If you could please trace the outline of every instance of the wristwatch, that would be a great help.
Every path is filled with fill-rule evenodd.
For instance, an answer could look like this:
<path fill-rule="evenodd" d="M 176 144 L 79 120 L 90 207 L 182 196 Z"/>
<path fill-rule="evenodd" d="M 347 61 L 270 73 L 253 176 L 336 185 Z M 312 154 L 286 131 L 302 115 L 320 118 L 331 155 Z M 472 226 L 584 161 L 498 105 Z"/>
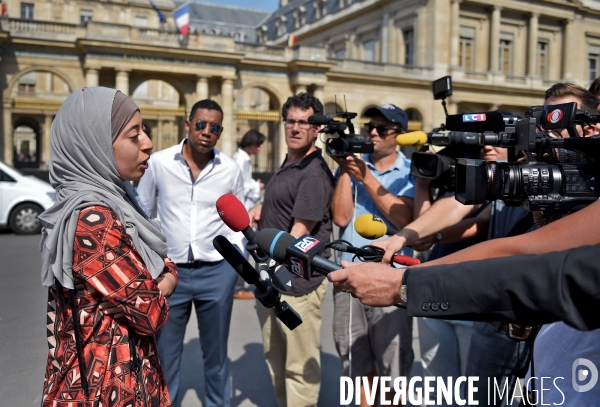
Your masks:
<path fill-rule="evenodd" d="M 403 275 L 401 283 L 401 286 L 399 294 L 400 294 L 401 301 L 405 304 L 407 303 L 407 284 L 406 286 L 408 275 L 411 269 L 407 268 L 406 268 Z"/>

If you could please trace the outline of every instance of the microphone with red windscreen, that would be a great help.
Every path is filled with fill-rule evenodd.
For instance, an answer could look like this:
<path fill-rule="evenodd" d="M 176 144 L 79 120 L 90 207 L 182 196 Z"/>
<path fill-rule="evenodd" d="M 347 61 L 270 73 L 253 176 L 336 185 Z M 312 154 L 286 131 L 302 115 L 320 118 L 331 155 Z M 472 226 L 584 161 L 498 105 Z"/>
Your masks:
<path fill-rule="evenodd" d="M 242 232 L 248 241 L 246 248 L 249 252 L 254 250 L 259 260 L 264 262 L 269 258 L 260 250 L 256 244 L 256 234 L 250 226 L 250 219 L 246 209 L 240 200 L 234 194 L 224 194 L 216 202 L 216 207 L 219 215 L 223 221 L 229 228 L 235 232 Z"/>
<path fill-rule="evenodd" d="M 399 264 L 407 266 L 411 266 L 415 265 L 420 264 L 420 260 L 411 256 L 396 254 L 395 254 L 392 259 L 393 262 Z"/>

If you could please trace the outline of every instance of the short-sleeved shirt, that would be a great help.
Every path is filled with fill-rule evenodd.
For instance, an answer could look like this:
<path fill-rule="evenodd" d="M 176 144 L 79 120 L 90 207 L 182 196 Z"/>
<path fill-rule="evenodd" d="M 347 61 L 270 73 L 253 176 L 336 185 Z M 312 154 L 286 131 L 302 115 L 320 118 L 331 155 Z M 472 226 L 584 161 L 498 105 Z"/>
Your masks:
<path fill-rule="evenodd" d="M 266 186 L 259 229 L 272 228 L 290 232 L 296 218 L 317 222 L 310 234 L 320 240 L 325 242 L 329 241 L 332 231 L 330 208 L 333 195 L 333 176 L 322 156 L 321 149 L 308 155 L 298 162 L 286 166 L 284 162 L 274 175 Z M 310 280 L 296 279 L 294 287 L 282 294 L 297 296 L 304 295 L 316 289 L 325 277 L 315 272 Z M 329 249 L 321 254 L 324 258 L 329 256 Z"/>
<path fill-rule="evenodd" d="M 415 182 L 413 177 L 410 173 L 410 160 L 407 159 L 402 152 L 397 152 L 397 158 L 393 166 L 381 172 L 371 163 L 369 154 L 364 155 L 362 159 L 364 160 L 372 174 L 385 189 L 395 196 L 414 198 L 414 194 Z M 353 193 L 356 187 L 356 193 L 355 216 L 370 213 L 380 217 L 385 222 L 387 227 L 395 229 L 398 228 L 389 222 L 380 211 L 370 196 L 361 182 L 357 182 L 351 177 L 351 185 Z M 358 247 L 372 244 L 373 240 L 369 240 L 362 237 L 355 231 L 352 220 L 346 227 L 340 229 L 341 239 L 349 241 L 353 246 Z M 340 253 L 339 259 L 351 261 L 354 255 L 350 253 Z M 404 248 L 402 253 L 408 255 L 412 255 L 412 249 L 408 248 Z M 336 173 L 336 181 L 339 176 L 339 168 Z"/>

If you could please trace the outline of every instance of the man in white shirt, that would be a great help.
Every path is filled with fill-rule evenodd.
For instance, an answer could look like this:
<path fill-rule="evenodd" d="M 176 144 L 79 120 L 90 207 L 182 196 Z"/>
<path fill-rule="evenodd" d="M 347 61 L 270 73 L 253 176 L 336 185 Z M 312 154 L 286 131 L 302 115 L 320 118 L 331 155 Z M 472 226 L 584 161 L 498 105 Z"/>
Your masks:
<path fill-rule="evenodd" d="M 233 290 L 237 277 L 236 273 L 213 247 L 212 240 L 217 234 L 227 237 L 242 250 L 241 233 L 233 233 L 220 219 L 215 206 L 216 200 L 225 193 L 232 193 L 243 202 L 244 192 L 241 170 L 233 160 L 214 148 L 222 131 L 223 111 L 217 103 L 211 100 L 202 100 L 193 105 L 189 118 L 185 123 L 187 137 L 179 144 L 151 155 L 148 169 L 140 181 L 138 191 L 142 203 L 152 212 L 156 200 L 158 207 L 158 218 L 169 247 L 169 257 L 178 265 L 180 284 L 169 300 L 170 315 L 158 338 L 158 351 L 164 375 L 172 402 L 177 399 L 180 380 L 181 357 L 186 326 L 190 316 L 192 303 L 196 311 L 203 355 L 207 407 L 230 406 L 230 367 L 227 355 L 227 344 L 233 300 Z"/>
<path fill-rule="evenodd" d="M 238 149 L 233 156 L 234 161 L 237 163 L 241 170 L 244 184 L 244 198 L 243 202 L 246 210 L 252 209 L 258 202 L 260 198 L 260 191 L 264 188 L 264 184 L 259 180 L 252 179 L 252 167 L 251 156 L 258 154 L 265 139 L 264 135 L 255 129 L 251 129 L 245 133 L 238 145 Z M 234 290 L 234 299 L 254 299 L 255 297 L 253 293 L 245 289 L 245 282 L 239 275 Z M 243 255 L 247 257 L 248 255 L 244 250 Z M 248 241 L 244 239 L 242 243 L 246 244 Z"/>
<path fill-rule="evenodd" d="M 265 140 L 265 136 L 254 128 L 246 132 L 239 143 L 237 151 L 233 156 L 234 161 L 237 163 L 241 170 L 244 184 L 244 198 L 243 203 L 247 210 L 252 209 L 258 202 L 260 198 L 260 191 L 265 188 L 260 179 L 255 180 L 252 176 L 252 167 L 251 156 L 259 153 L 262 145 Z"/>

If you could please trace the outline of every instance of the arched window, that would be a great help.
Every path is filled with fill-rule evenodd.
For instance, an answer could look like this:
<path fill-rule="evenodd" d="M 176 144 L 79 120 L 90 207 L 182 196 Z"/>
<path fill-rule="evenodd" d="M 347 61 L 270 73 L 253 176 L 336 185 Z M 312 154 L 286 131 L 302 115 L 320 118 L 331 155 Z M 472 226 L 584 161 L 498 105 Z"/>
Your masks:
<path fill-rule="evenodd" d="M 408 125 L 407 131 L 419 131 L 423 129 L 423 119 L 421 114 L 417 109 L 411 108 L 407 108 L 406 111 L 409 120 Z"/>

